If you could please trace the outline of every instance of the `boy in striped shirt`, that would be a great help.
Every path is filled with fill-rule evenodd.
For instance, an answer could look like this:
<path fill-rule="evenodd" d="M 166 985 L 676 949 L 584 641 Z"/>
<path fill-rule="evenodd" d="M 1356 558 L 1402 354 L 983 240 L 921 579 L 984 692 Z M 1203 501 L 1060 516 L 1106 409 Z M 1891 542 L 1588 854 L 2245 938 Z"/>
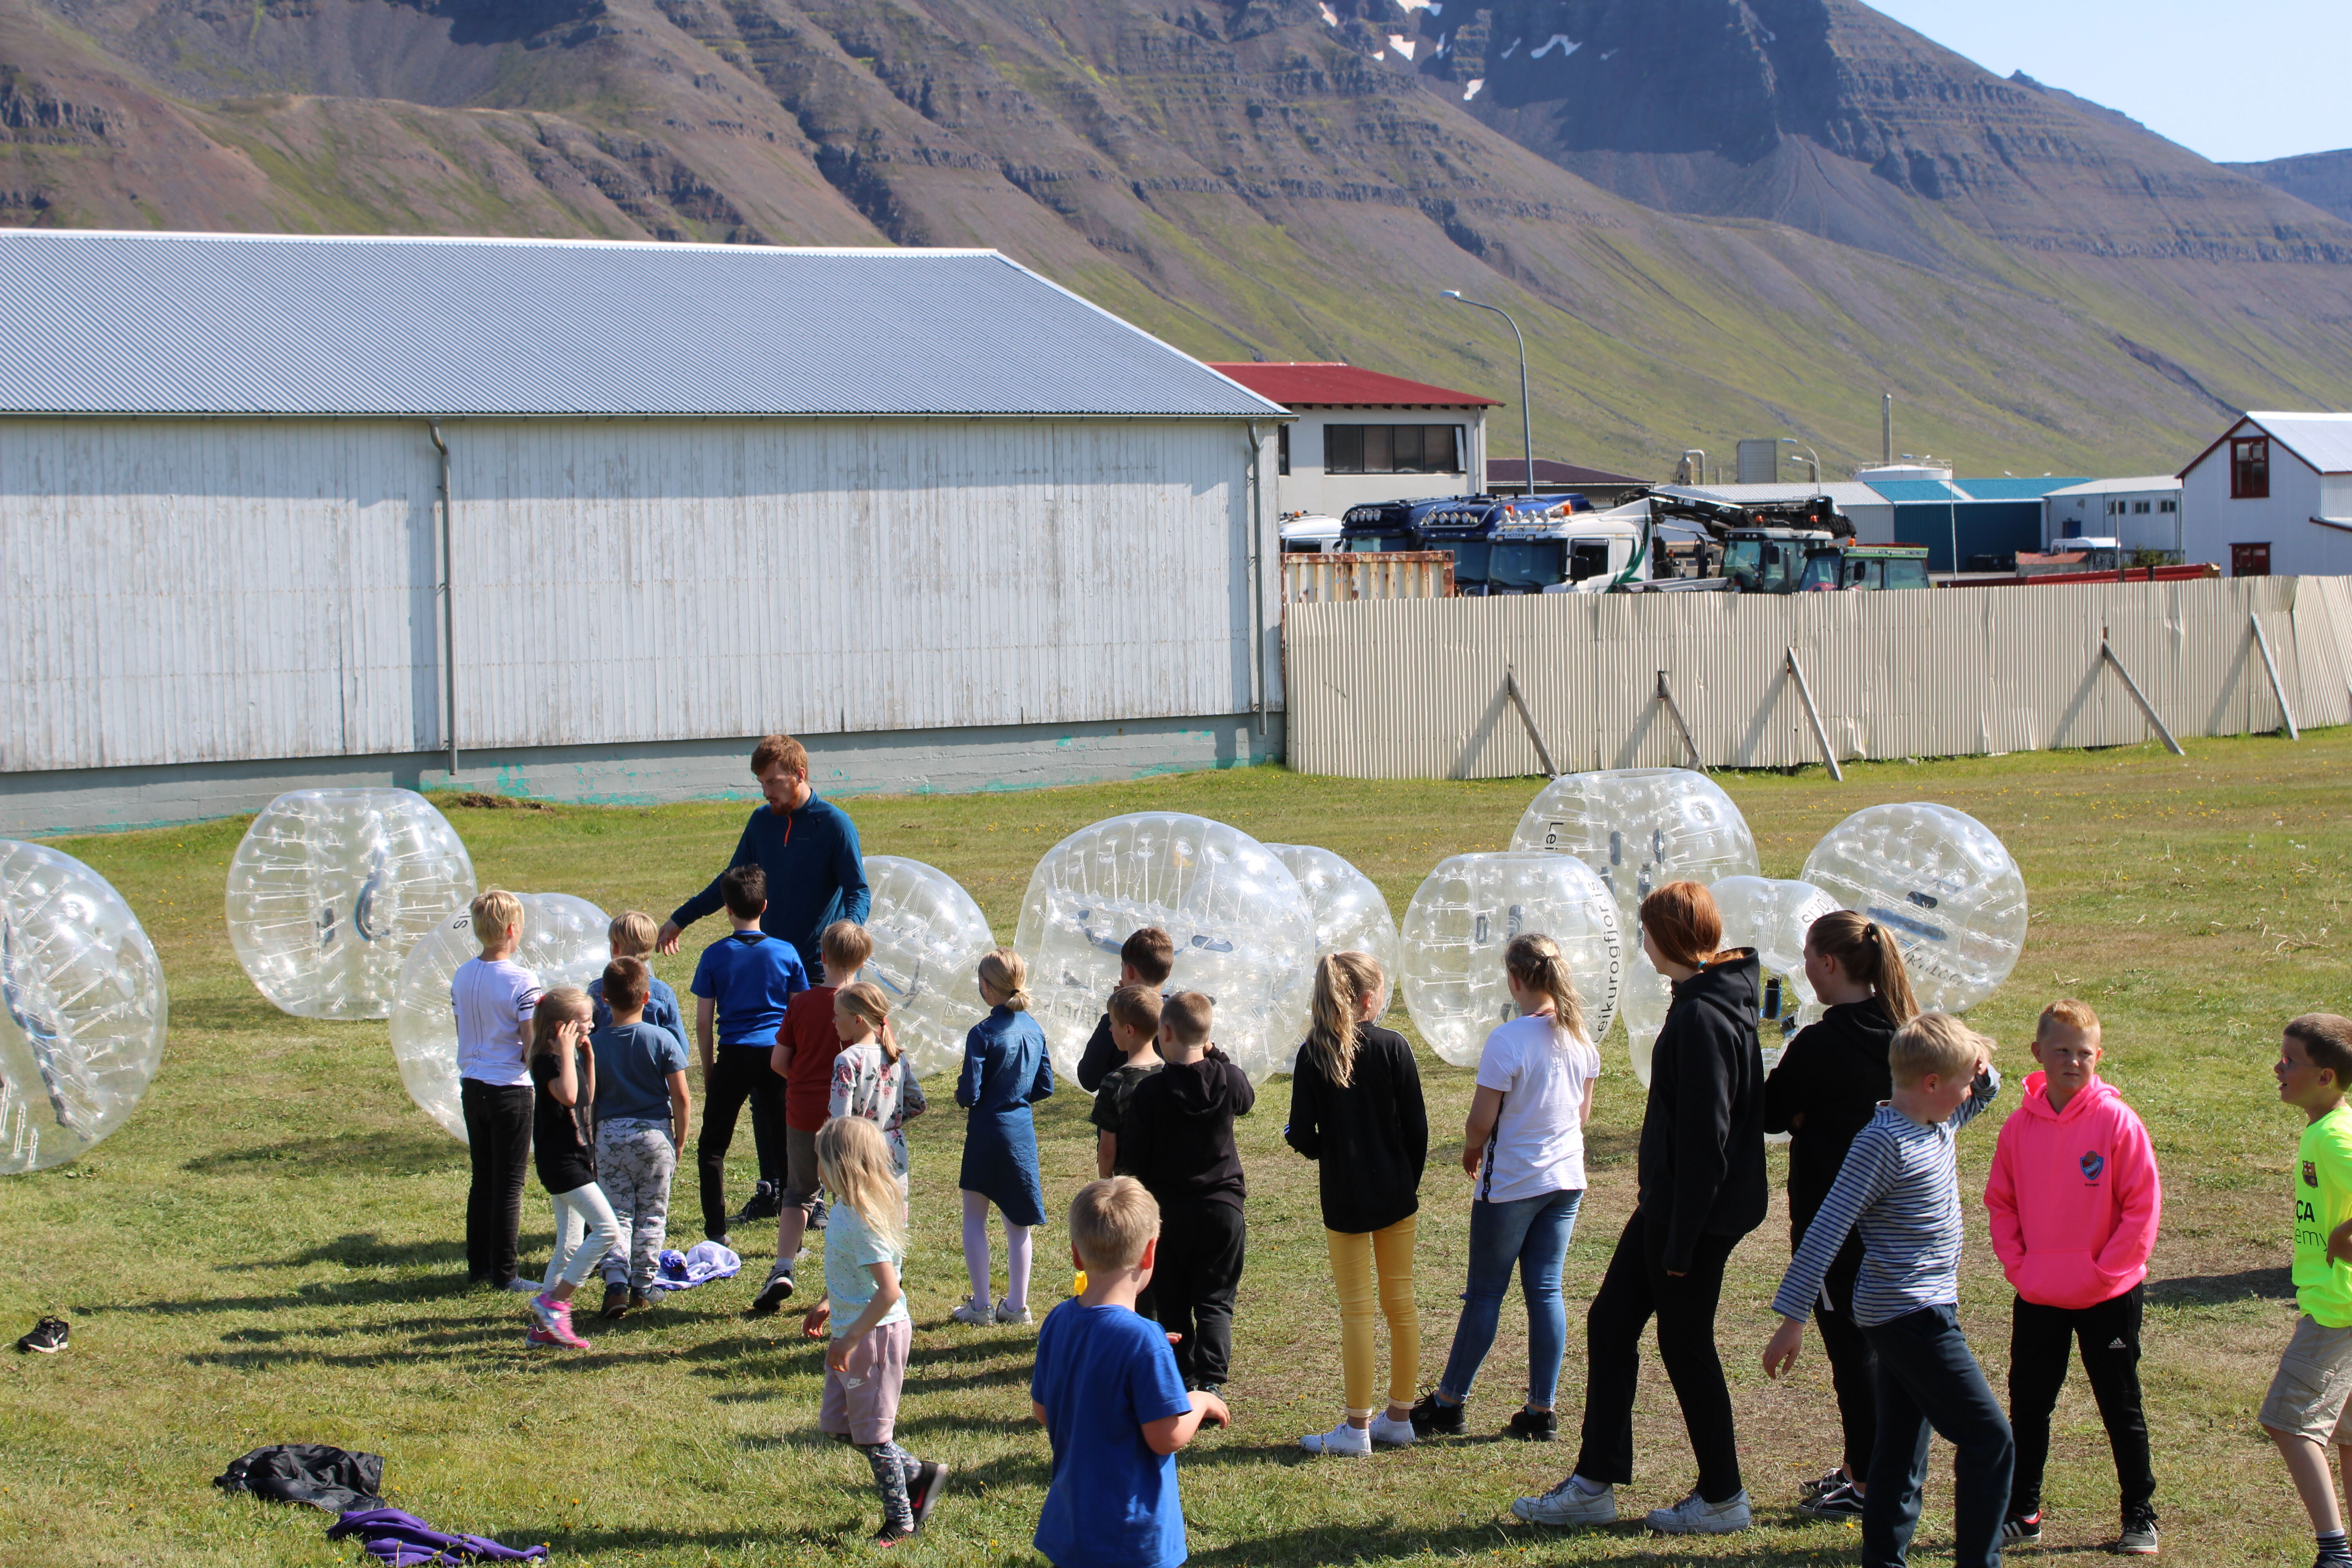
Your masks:
<path fill-rule="evenodd" d="M 1772 1303 L 1785 1320 L 1766 1348 L 1763 1367 L 1773 1377 L 1792 1364 L 1824 1278 L 1848 1234 L 1859 1228 L 1865 1253 L 1853 1289 L 1852 1314 L 1877 1356 L 1877 1438 L 1870 1463 L 1863 1523 L 1864 1568 L 1902 1568 L 1918 1515 L 1932 1429 L 1956 1447 L 1955 1568 L 1997 1568 L 2013 1462 L 2011 1428 L 1957 1323 L 1957 1270 L 1962 1238 L 1954 1144 L 1958 1130 L 1991 1104 L 2000 1081 L 1988 1061 L 1994 1044 L 1948 1014 L 1925 1014 L 1897 1031 L 1888 1049 L 1894 1092 L 1855 1138 Z"/>

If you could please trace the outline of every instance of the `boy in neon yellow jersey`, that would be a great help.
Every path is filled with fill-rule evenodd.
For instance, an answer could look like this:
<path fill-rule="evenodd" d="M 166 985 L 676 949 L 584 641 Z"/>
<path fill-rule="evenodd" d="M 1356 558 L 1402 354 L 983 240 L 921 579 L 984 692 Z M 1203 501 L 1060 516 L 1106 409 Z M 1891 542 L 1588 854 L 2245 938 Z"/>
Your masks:
<path fill-rule="evenodd" d="M 2352 1568 L 2352 1556 L 2326 1450 L 2330 1443 L 2346 1449 L 2346 1469 L 2352 1472 L 2352 1426 L 2344 1419 L 2352 1374 L 2352 1108 L 2346 1105 L 2347 1084 L 2352 1084 L 2352 1019 L 2330 1014 L 2305 1014 L 2284 1026 L 2279 1061 L 2273 1066 L 2281 1100 L 2304 1111 L 2309 1121 L 2301 1139 L 2295 1168 L 2293 1279 L 2303 1313 L 2260 1411 L 2260 1421 L 2277 1446 L 2315 1528 L 2318 1547 L 2315 1568 Z"/>

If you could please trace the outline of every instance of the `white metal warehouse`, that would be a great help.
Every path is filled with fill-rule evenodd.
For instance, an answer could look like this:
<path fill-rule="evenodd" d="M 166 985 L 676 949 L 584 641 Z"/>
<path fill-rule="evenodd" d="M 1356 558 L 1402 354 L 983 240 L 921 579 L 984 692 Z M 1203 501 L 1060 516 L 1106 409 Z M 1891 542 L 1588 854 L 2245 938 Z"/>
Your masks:
<path fill-rule="evenodd" d="M 749 789 L 746 738 L 781 728 L 810 742 L 820 787 L 844 793 L 1048 783 L 1252 760 L 1278 746 L 1277 596 L 1265 477 L 1283 409 L 994 252 L 323 237 L 0 232 L 0 834 L 194 819 L 249 808 L 298 784 L 378 782 L 495 789 L 561 799 L 655 800 Z"/>

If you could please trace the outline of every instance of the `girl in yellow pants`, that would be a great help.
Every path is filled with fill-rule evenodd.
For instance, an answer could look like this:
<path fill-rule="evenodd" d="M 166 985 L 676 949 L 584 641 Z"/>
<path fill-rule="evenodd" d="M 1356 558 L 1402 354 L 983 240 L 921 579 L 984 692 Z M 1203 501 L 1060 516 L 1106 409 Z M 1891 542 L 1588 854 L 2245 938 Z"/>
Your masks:
<path fill-rule="evenodd" d="M 1386 976 L 1369 954 L 1346 951 L 1323 958 L 1317 974 L 1313 1030 L 1297 1059 L 1286 1141 L 1302 1155 L 1318 1161 L 1322 1208 L 1341 1319 L 1345 1417 L 1333 1430 L 1301 1438 L 1309 1452 L 1367 1456 L 1376 1443 L 1404 1447 L 1414 1440 L 1409 1415 L 1419 1379 L 1419 1328 L 1412 1270 L 1420 1183 L 1428 1150 L 1426 1110 L 1412 1051 L 1401 1035 L 1371 1025 L 1385 1002 Z M 1377 1406 L 1376 1302 L 1391 1331 L 1391 1363 L 1385 1412 Z"/>

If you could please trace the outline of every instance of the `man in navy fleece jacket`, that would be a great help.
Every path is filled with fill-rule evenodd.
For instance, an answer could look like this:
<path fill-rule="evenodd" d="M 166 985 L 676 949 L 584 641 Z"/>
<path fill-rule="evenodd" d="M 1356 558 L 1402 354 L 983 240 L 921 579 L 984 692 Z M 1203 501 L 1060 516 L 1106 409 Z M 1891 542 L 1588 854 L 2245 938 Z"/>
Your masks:
<path fill-rule="evenodd" d="M 722 908 L 721 880 L 735 865 L 757 864 L 765 873 L 768 902 L 759 923 L 765 933 L 793 945 L 812 984 L 845 985 L 854 977 L 824 975 L 820 938 L 824 928 L 841 919 L 863 924 L 871 903 L 856 826 L 845 813 L 815 795 L 809 784 L 805 748 L 790 735 L 772 734 L 760 741 L 750 760 L 766 803 L 752 813 L 730 860 L 704 889 L 677 908 L 658 932 L 656 946 L 664 955 L 677 952 L 684 927 Z M 779 1212 L 785 1179 L 785 1130 L 769 1111 L 763 1100 L 752 1100 L 752 1120 L 761 1178 L 741 1219 L 772 1219 Z"/>

